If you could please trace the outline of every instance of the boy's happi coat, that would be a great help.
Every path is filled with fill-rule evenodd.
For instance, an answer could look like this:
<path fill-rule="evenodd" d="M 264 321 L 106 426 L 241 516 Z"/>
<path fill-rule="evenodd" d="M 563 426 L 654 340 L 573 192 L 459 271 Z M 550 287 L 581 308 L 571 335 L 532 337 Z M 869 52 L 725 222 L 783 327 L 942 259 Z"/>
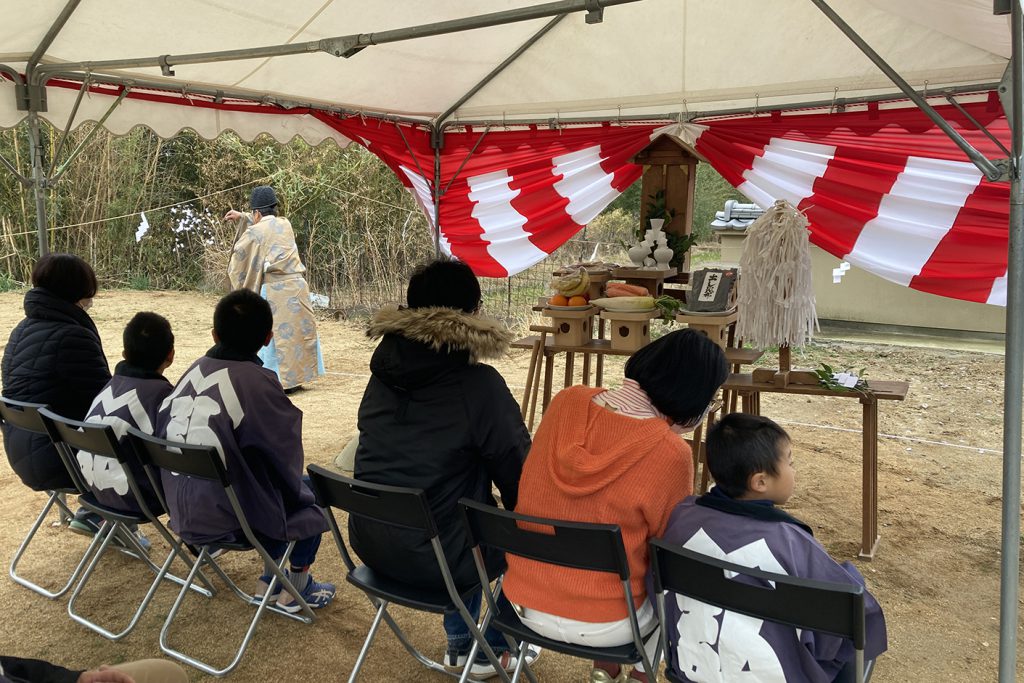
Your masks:
<path fill-rule="evenodd" d="M 681 595 L 666 595 L 666 617 L 670 646 L 667 656 L 668 665 L 681 680 L 702 683 L 741 681 L 748 683 L 830 683 L 845 663 L 854 660 L 853 642 L 838 637 L 806 631 L 723 610 Z M 664 536 L 667 541 L 708 556 L 768 572 L 823 581 L 863 585 L 864 580 L 851 563 L 840 564 L 833 560 L 803 524 L 765 503 L 775 513 L 760 519 L 723 511 L 722 507 L 741 507 L 734 505 L 715 507 L 699 504 L 691 495 L 674 509 Z M 878 602 L 866 593 L 866 659 L 873 659 L 887 648 L 885 622 Z M 736 580 L 765 585 L 746 576 Z M 747 506 L 761 503 L 740 503 Z"/>
<path fill-rule="evenodd" d="M 116 366 L 114 375 L 92 402 L 84 421 L 109 425 L 121 440 L 129 427 L 153 435 L 160 405 L 173 388 L 169 381 L 160 374 L 143 370 L 123 361 Z M 76 457 L 84 479 L 99 502 L 112 508 L 139 512 L 138 507 L 130 490 L 126 473 L 116 459 L 79 450 Z M 135 467 L 132 473 L 150 508 L 157 508 L 158 502 L 147 477 L 140 467 Z"/>
<path fill-rule="evenodd" d="M 302 414 L 286 396 L 275 374 L 261 366 L 255 355 L 240 355 L 216 345 L 186 371 L 172 392 L 161 405 L 156 434 L 173 441 L 215 446 L 223 458 L 229 478 L 252 529 L 263 536 L 278 540 L 298 540 L 322 533 L 327 529 L 325 519 L 314 503 L 314 494 L 303 481 Z M 163 472 L 162 479 L 170 515 L 170 526 L 187 541 L 196 543 L 243 538 L 221 483 Z"/>

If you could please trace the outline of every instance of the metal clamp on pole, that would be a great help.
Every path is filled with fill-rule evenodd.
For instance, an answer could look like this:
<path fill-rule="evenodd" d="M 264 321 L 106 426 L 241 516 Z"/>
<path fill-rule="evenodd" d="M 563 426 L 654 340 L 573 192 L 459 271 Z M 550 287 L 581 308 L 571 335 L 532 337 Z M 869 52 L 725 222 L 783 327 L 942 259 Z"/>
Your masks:
<path fill-rule="evenodd" d="M 170 55 L 166 54 L 158 56 L 158 64 L 161 69 L 162 75 L 166 77 L 172 77 L 176 74 L 168 60 Z"/>

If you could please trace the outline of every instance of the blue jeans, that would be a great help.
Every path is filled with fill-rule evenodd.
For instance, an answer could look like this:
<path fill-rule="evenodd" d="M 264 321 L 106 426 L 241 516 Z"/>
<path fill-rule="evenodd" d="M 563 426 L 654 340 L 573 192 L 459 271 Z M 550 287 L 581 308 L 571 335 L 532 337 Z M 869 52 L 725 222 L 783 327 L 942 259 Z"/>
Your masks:
<path fill-rule="evenodd" d="M 443 623 L 448 642 L 447 650 L 458 654 L 468 654 L 473 644 L 473 638 L 469 628 L 458 611 L 444 612 Z M 489 626 L 484 634 L 486 640 L 497 656 L 510 649 L 503 635 L 493 626 Z M 482 593 L 477 593 L 465 603 L 466 607 L 473 619 L 478 621 L 482 602 Z M 500 611 L 513 608 L 503 593 L 497 601 L 497 606 Z"/>

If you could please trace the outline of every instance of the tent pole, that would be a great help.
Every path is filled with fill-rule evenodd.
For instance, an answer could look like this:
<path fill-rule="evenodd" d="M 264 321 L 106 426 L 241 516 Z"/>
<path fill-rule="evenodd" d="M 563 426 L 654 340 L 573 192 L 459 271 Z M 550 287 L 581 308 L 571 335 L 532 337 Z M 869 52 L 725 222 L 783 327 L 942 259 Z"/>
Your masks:
<path fill-rule="evenodd" d="M 1020 1 L 1013 1 L 1011 12 L 1011 46 L 1012 110 L 1009 114 L 1012 134 L 1010 165 L 1011 177 L 1005 353 L 1003 444 L 1002 518 L 1001 536 L 999 683 L 1010 683 L 1016 680 L 1017 656 L 1018 607 L 1021 515 L 1021 444 L 1022 388 L 1024 384 L 1024 180 L 1022 176 L 1022 161 L 1024 157 L 1024 16 Z"/>
<path fill-rule="evenodd" d="M 129 88 L 124 88 L 121 93 L 86 136 L 67 157 L 57 170 L 55 175 L 53 172 L 53 163 L 51 163 L 50 180 L 50 185 L 58 182 L 68 168 L 81 153 L 92 141 L 97 133 L 103 126 L 105 122 L 112 114 L 128 94 Z M 69 129 L 72 121 L 69 119 Z M 54 164 L 56 159 L 55 155 Z"/>
<path fill-rule="evenodd" d="M 45 99 L 43 89 L 36 79 L 36 75 L 40 60 L 75 11 L 81 0 L 68 0 L 26 63 L 26 78 L 28 90 L 28 131 L 32 172 L 31 180 L 36 208 L 36 224 L 39 242 L 38 247 L 40 256 L 44 256 L 49 252 L 45 198 L 47 183 L 46 175 L 43 166 L 43 155 L 41 129 L 38 111 L 45 111 Z"/>
<path fill-rule="evenodd" d="M 339 57 L 350 57 L 369 46 L 404 41 L 550 17 L 568 13 L 587 12 L 587 23 L 599 23 L 603 8 L 636 2 L 640 0 L 558 0 L 551 2 L 444 21 L 370 33 L 342 35 L 313 41 L 219 51 L 122 59 L 75 62 L 40 66 L 37 70 L 40 74 L 66 70 L 102 70 L 159 67 L 165 77 L 174 77 L 173 66 L 187 64 L 197 64 L 323 52 Z M 72 5 L 80 0 L 71 0 Z"/>
<path fill-rule="evenodd" d="M 753 114 L 751 107 L 745 107 L 711 111 L 668 112 L 638 115 L 578 117 L 560 116 L 558 120 L 559 125 L 604 123 L 613 120 L 617 122 L 642 124 L 660 122 L 670 123 L 699 121 L 706 118 L 712 118 L 736 116 L 749 116 Z M 903 94 L 889 93 L 888 94 L 790 103 L 781 106 L 763 109 L 762 114 L 772 111 L 782 112 L 811 109 L 827 109 L 838 106 L 846 107 L 874 102 L 885 102 L 908 99 Z M 445 129 L 471 125 L 475 126 L 488 125 L 509 127 L 535 125 L 550 125 L 552 118 L 525 118 L 519 119 L 506 117 L 504 120 L 499 118 L 483 119 L 460 119 L 456 121 L 447 121 L 442 125 Z M 940 93 L 933 92 L 929 97 L 944 97 L 948 94 L 971 94 L 995 90 L 1001 85 L 997 82 L 989 82 L 941 89 Z"/>
<path fill-rule="evenodd" d="M 945 133 L 990 180 L 995 181 L 1004 177 L 1004 169 L 991 161 L 969 143 L 940 115 L 928 104 L 925 98 L 918 94 L 906 80 L 864 41 L 862 37 L 831 8 L 825 0 L 809 0 L 859 49 L 927 116 Z"/>
<path fill-rule="evenodd" d="M 37 66 L 47 50 L 75 11 L 81 0 L 68 0 L 58 16 L 51 25 L 47 32 L 28 60 L 26 67 L 26 74 L 31 85 L 31 76 L 36 70 Z"/>
<path fill-rule="evenodd" d="M 434 155 L 433 194 L 433 233 L 435 253 L 435 257 L 441 257 L 440 240 L 440 228 L 439 213 L 441 194 L 441 151 L 444 145 L 443 133 L 437 124 L 431 124 L 431 145 Z"/>
<path fill-rule="evenodd" d="M 442 124 L 460 107 L 490 82 L 499 74 L 530 48 L 547 33 L 566 17 L 565 13 L 554 17 L 547 24 L 534 34 L 516 50 L 493 69 L 468 91 L 440 115 L 435 119 L 438 125 Z"/>
<path fill-rule="evenodd" d="M 39 255 L 44 256 L 49 252 L 45 198 L 46 184 L 46 179 L 43 167 L 42 153 L 41 128 L 38 113 L 34 108 L 28 113 L 28 131 L 32 172 L 31 178 L 36 210 L 36 223 Z"/>

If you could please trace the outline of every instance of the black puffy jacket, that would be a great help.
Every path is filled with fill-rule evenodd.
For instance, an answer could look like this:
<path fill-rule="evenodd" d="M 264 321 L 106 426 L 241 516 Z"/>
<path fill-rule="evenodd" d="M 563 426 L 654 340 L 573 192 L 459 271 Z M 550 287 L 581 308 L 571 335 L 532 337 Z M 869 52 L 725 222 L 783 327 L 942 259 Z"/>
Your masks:
<path fill-rule="evenodd" d="M 111 377 L 96 327 L 89 315 L 78 306 L 59 298 L 42 288 L 32 288 L 24 297 L 25 318 L 12 330 L 2 361 L 3 396 L 16 400 L 46 404 L 56 413 L 75 420 L 83 420 L 92 401 Z M 10 465 L 26 485 L 37 491 L 71 486 L 71 480 L 48 437 L 4 427 L 4 445 Z"/>
<path fill-rule="evenodd" d="M 462 496 L 494 505 L 492 481 L 500 491 L 503 505 L 510 510 L 515 506 L 522 467 L 531 443 L 518 406 L 501 375 L 492 366 L 476 363 L 477 359 L 500 356 L 508 348 L 509 332 L 496 321 L 442 308 L 406 309 L 389 308 L 374 315 L 367 335 L 383 338 L 371 359 L 371 376 L 358 412 L 359 440 L 354 469 L 355 478 L 375 483 L 421 488 L 427 495 L 445 553 L 457 584 L 470 585 L 478 580 L 457 504 Z M 423 534 L 349 517 L 350 541 L 357 555 L 371 568 L 396 580 L 432 588 L 444 587 L 432 548 Z M 503 557 L 488 552 L 487 563 L 492 575 L 504 567 Z"/>

